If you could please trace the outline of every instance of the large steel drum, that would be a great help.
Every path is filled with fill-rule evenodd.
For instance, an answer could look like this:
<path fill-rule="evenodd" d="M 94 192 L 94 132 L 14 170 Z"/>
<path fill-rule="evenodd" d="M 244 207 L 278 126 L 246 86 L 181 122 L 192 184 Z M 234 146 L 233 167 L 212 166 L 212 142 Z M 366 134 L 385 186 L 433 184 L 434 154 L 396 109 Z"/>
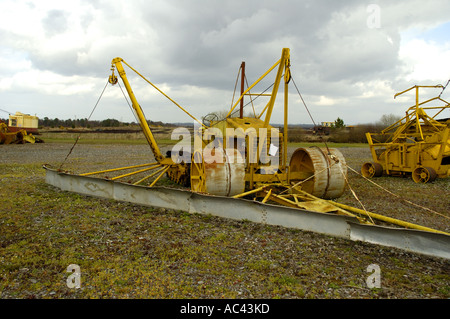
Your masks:
<path fill-rule="evenodd" d="M 227 150 L 221 148 L 215 148 L 210 151 L 206 149 L 199 150 L 194 152 L 191 165 L 191 190 L 198 192 L 202 192 L 214 195 L 231 196 L 244 192 L 245 188 L 245 164 L 243 159 L 239 152 L 235 149 Z"/>
<path fill-rule="evenodd" d="M 344 157 L 340 151 L 332 148 L 328 149 L 323 149 L 316 147 L 310 147 L 308 148 L 300 148 L 294 151 L 290 161 L 291 183 L 298 183 L 303 190 L 317 197 L 326 199 L 337 198 L 343 194 L 346 186 L 347 167 Z"/>

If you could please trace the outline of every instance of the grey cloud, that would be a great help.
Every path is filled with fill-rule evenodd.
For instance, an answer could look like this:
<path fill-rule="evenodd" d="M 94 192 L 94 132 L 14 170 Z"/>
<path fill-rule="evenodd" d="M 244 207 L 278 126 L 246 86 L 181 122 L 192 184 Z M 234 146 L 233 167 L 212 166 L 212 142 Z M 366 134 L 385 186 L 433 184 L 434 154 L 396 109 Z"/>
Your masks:
<path fill-rule="evenodd" d="M 67 21 L 78 24 L 85 33 L 85 37 L 78 46 L 69 48 L 61 47 L 54 51 L 43 50 L 40 43 L 23 47 L 35 68 L 69 76 L 74 75 L 86 75 L 102 78 L 108 76 L 110 59 L 120 56 L 155 83 L 167 83 L 173 92 L 179 93 L 187 85 L 226 91 L 232 91 L 241 60 L 246 62 L 249 82 L 253 81 L 279 59 L 282 47 L 289 47 L 291 51 L 292 74 L 302 93 L 316 102 L 321 95 L 334 99 L 345 98 L 361 95 L 370 84 L 382 82 L 399 90 L 410 86 L 403 78 L 410 66 L 403 65 L 399 58 L 401 32 L 413 26 L 426 27 L 448 20 L 450 2 L 445 0 L 430 1 L 425 4 L 418 0 L 392 2 L 385 0 L 363 2 L 355 0 L 350 1 L 228 0 L 191 1 L 185 0 L 156 0 L 124 2 L 123 1 L 81 1 L 88 8 L 78 16 L 74 16 L 72 11 L 51 10 L 42 21 L 46 36 L 50 38 L 71 28 Z M 370 29 L 367 25 L 367 6 L 375 1 L 379 6 L 381 17 L 380 29 Z M 32 38 L 15 38 L 11 35 L 8 45 L 32 42 Z M 365 101 L 353 100 L 353 106 Z M 199 101 L 197 105 L 205 105 L 206 101 Z M 263 83 L 263 89 L 270 83 Z"/>
<path fill-rule="evenodd" d="M 67 18 L 67 14 L 64 11 L 60 10 L 52 10 L 47 13 L 46 17 L 42 20 L 42 25 L 44 29 L 47 36 L 51 37 L 58 34 L 64 33 L 68 28 Z"/>
<path fill-rule="evenodd" d="M 228 1 L 222 6 L 223 1 L 217 2 L 209 2 L 195 9 L 189 8 L 190 1 L 170 2 L 171 8 L 165 6 L 160 10 L 150 5 L 144 8 L 143 16 L 159 34 L 159 44 L 164 54 L 159 62 L 167 64 L 177 74 L 170 74 L 171 81 L 183 82 L 188 78 L 196 84 L 219 87 L 223 83 L 223 79 L 215 81 L 205 80 L 205 75 L 213 75 L 220 78 L 229 69 L 236 69 L 242 60 L 251 59 L 250 63 L 257 70 L 263 70 L 278 58 L 282 47 L 292 45 L 291 51 L 298 56 L 303 63 L 312 59 L 318 49 L 317 44 L 322 44 L 316 34 L 318 29 L 326 25 L 330 18 L 331 13 L 347 6 L 335 1 L 322 2 L 312 1 L 299 2 L 295 1 L 252 1 L 248 2 Z"/>

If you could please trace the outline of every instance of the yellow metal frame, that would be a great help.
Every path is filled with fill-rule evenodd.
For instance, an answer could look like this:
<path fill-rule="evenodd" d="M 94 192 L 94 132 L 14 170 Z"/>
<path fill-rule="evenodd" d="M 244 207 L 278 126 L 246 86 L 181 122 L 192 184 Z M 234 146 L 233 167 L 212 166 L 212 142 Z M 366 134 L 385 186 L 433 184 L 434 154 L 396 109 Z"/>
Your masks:
<path fill-rule="evenodd" d="M 249 163 L 246 168 L 245 180 L 249 185 L 250 190 L 234 196 L 238 198 L 253 196 L 255 200 L 260 199 L 262 203 L 273 202 L 285 206 L 327 213 L 333 213 L 357 218 L 361 223 L 373 224 L 373 219 L 379 219 L 406 227 L 430 231 L 436 231 L 431 229 L 392 219 L 331 201 L 318 198 L 303 191 L 298 183 L 291 185 L 289 168 L 287 162 L 288 94 L 288 84 L 290 80 L 290 49 L 284 48 L 280 59 L 252 85 L 242 93 L 238 100 L 231 108 L 227 116 L 228 118 L 245 95 L 250 95 L 249 91 L 274 69 L 278 66 L 277 74 L 272 92 L 269 101 L 257 118 L 229 118 L 220 123 L 211 123 L 225 133 L 227 128 L 261 128 L 270 129 L 270 120 L 279 88 L 284 73 L 284 133 L 280 134 L 281 140 L 280 154 L 281 170 L 271 174 L 256 173 L 257 169 L 263 167 L 258 163 Z M 81 174 L 79 176 L 88 176 L 109 173 L 118 173 L 119 175 L 109 178 L 114 181 L 153 171 L 152 173 L 141 178 L 132 184 L 137 185 L 145 182 L 150 178 L 155 177 L 149 186 L 154 186 L 166 172 L 174 180 L 182 180 L 183 177 L 190 176 L 192 190 L 196 192 L 205 192 L 205 165 L 202 154 L 205 144 L 202 140 L 202 149 L 194 151 L 193 160 L 190 168 L 184 163 L 176 163 L 162 155 L 141 108 L 134 94 L 123 67 L 122 63 L 126 65 L 201 125 L 202 129 L 207 128 L 169 97 L 120 58 L 112 60 L 112 74 L 108 80 L 113 85 L 119 82 L 113 71 L 117 70 L 126 88 L 146 139 L 152 150 L 157 162 L 110 169 Z M 416 117 L 425 119 L 428 124 L 425 130 L 418 122 L 414 127 L 418 133 L 413 137 L 421 139 L 421 147 L 425 143 L 429 133 L 429 126 L 433 132 L 445 132 L 438 136 L 447 141 L 449 136 L 448 127 L 427 116 L 423 108 L 419 108 L 423 103 L 418 103 L 418 86 L 417 89 L 416 105 L 413 111 Z M 409 145 L 398 143 L 398 139 L 411 137 L 403 135 L 409 133 L 412 113 L 407 112 L 406 123 L 400 121 L 393 126 L 386 129 L 382 134 L 386 134 L 395 127 L 399 128 L 393 135 L 394 141 L 390 143 L 374 143 L 371 133 L 367 135 L 373 155 L 376 155 L 374 148 L 378 146 L 393 146 L 403 150 L 408 149 Z M 270 143 L 270 135 L 258 136 L 258 143 Z M 409 89 L 395 95 L 397 96 L 411 90 Z M 441 150 L 439 156 L 446 152 Z M 122 173 L 127 170 L 134 170 L 130 172 Z M 260 119 L 265 113 L 265 119 Z"/>
<path fill-rule="evenodd" d="M 112 74 L 109 78 L 109 82 L 113 85 L 117 84 L 118 80 L 114 72 L 116 69 L 126 89 L 132 103 L 132 107 L 137 117 L 144 135 L 159 165 L 156 165 L 150 168 L 137 171 L 133 173 L 129 173 L 116 177 L 116 179 L 133 175 L 163 166 L 161 169 L 141 179 L 136 183 L 141 183 L 154 176 L 158 173 L 160 173 L 150 185 L 153 186 L 166 172 L 171 179 L 178 182 L 182 182 L 186 180 L 188 175 L 188 169 L 186 163 L 174 163 L 171 157 L 166 157 L 162 154 L 149 126 L 143 111 L 137 100 L 129 82 L 123 65 L 124 64 L 174 104 L 189 116 L 201 125 L 204 126 L 202 123 L 161 90 L 121 58 L 118 57 L 112 60 L 111 65 Z M 116 169 L 117 170 L 130 168 L 128 167 Z"/>
<path fill-rule="evenodd" d="M 226 128 L 230 127 L 247 129 L 247 127 L 258 128 L 265 128 L 269 132 L 267 136 L 257 136 L 257 143 L 270 143 L 270 121 L 279 88 L 284 76 L 284 134 L 280 134 L 280 144 L 279 154 L 280 170 L 273 174 L 261 174 L 255 173 L 261 165 L 257 164 L 251 164 L 247 166 L 245 179 L 251 189 L 257 183 L 270 183 L 277 182 L 288 183 L 289 179 L 287 160 L 287 137 L 288 115 L 288 84 L 290 80 L 290 51 L 287 47 L 282 50 L 281 58 L 250 86 L 241 95 L 231 108 L 224 123 L 218 126 L 225 135 Z M 117 71 L 125 87 L 144 135 L 158 163 L 152 164 L 144 164 L 150 166 L 139 170 L 140 166 L 127 167 L 82 174 L 86 176 L 96 174 L 114 172 L 122 170 L 137 169 L 133 172 L 125 173 L 112 178 L 113 180 L 125 178 L 163 166 L 162 172 L 167 172 L 174 181 L 182 181 L 184 176 L 189 176 L 196 186 L 196 191 L 204 192 L 205 184 L 204 167 L 199 163 L 194 163 L 190 165 L 199 165 L 195 174 L 190 175 L 188 166 L 184 163 L 174 163 L 171 158 L 163 156 L 148 124 L 143 111 L 137 100 L 127 77 L 124 67 L 125 65 L 173 103 L 184 112 L 201 125 L 202 130 L 208 128 L 141 74 L 121 58 L 117 56 L 111 63 L 112 73 L 108 80 L 113 85 L 117 83 L 118 79 L 114 72 Z M 242 120 L 248 124 L 241 123 L 236 119 L 229 117 L 236 107 L 246 95 L 251 95 L 250 91 L 278 66 L 271 94 L 259 94 L 270 97 L 268 102 L 257 118 L 247 118 Z M 156 172 L 138 181 L 142 182 L 155 175 Z M 203 149 L 207 143 L 202 139 L 201 149 Z M 211 126 L 218 124 L 213 122 Z"/>
<path fill-rule="evenodd" d="M 419 103 L 419 88 L 442 88 L 441 84 L 436 86 L 414 86 L 396 94 L 393 98 L 415 89 L 415 104 L 408 109 L 405 116 L 400 120 L 381 131 L 381 133 L 366 133 L 366 137 L 370 147 L 371 152 L 374 162 L 382 166 L 383 170 L 387 175 L 420 174 L 430 173 L 430 178 L 420 179 L 420 181 L 431 181 L 434 175 L 441 178 L 450 177 L 450 120 L 442 121 L 437 121 L 436 117 L 445 111 L 450 109 L 450 104 L 438 96 Z M 424 105 L 433 101 L 443 102 L 444 106 L 439 106 L 425 107 Z M 361 172 L 366 175 L 372 171 L 366 167 L 367 168 Z M 429 116 L 426 112 L 435 112 L 434 116 Z"/>
<path fill-rule="evenodd" d="M 161 152 L 148 124 L 143 111 L 139 104 L 128 80 L 124 67 L 124 64 L 197 122 L 201 124 L 199 133 L 210 127 L 217 127 L 222 132 L 222 136 L 227 136 L 226 132 L 227 128 L 242 128 L 244 132 L 249 128 L 256 129 L 257 156 L 256 161 L 250 160 L 248 150 L 245 158 L 246 162 L 244 181 L 248 189 L 253 189 L 259 184 L 276 183 L 282 185 L 290 185 L 291 181 L 289 167 L 287 160 L 288 122 L 288 84 L 291 78 L 290 67 L 290 48 L 283 48 L 280 59 L 252 84 L 247 90 L 243 91 L 237 101 L 233 104 L 224 121 L 214 122 L 208 127 L 199 121 L 121 58 L 112 59 L 111 66 L 112 73 L 108 80 L 113 85 L 119 82 L 114 72 L 117 71 L 124 84 L 132 103 L 132 107 L 140 124 L 145 137 L 154 155 L 158 165 L 154 165 L 146 168 L 133 167 L 135 171 L 122 174 L 113 178 L 114 180 L 125 178 L 158 168 L 161 170 L 141 179 L 138 182 L 143 182 L 159 173 L 167 173 L 170 179 L 178 183 L 184 183 L 190 180 L 192 190 L 201 192 L 205 191 L 205 167 L 194 160 L 191 164 L 174 162 L 171 157 L 165 157 Z M 249 95 L 251 90 L 275 69 L 277 69 L 271 94 L 264 94 L 269 100 L 257 118 L 235 118 L 229 117 L 238 104 L 243 101 L 244 95 Z M 284 131 L 276 136 L 279 142 L 277 168 L 261 162 L 260 156 L 261 146 L 266 145 L 269 151 L 272 135 L 270 122 L 278 92 L 284 79 Z M 197 145 L 194 137 L 194 152 L 205 148 L 207 144 L 202 135 L 201 145 Z M 246 150 L 250 149 L 249 141 L 247 135 Z M 113 170 L 115 171 L 131 169 L 129 167 Z M 260 134 L 259 129 L 266 129 L 265 133 Z M 226 149 L 226 138 L 222 146 Z M 157 180 L 163 175 L 158 175 Z"/>
<path fill-rule="evenodd" d="M 290 52 L 289 48 L 283 48 L 281 58 L 274 64 L 250 86 L 244 91 L 230 109 L 224 121 L 213 122 L 211 125 L 220 129 L 223 135 L 226 136 L 226 129 L 231 128 L 236 129 L 241 128 L 244 132 L 250 128 L 256 129 L 256 137 L 258 145 L 265 143 L 270 146 L 270 129 L 272 129 L 270 122 L 281 81 L 284 79 L 284 127 L 283 134 L 279 133 L 280 141 L 279 155 L 280 171 L 273 174 L 261 174 L 256 172 L 265 165 L 254 163 L 248 158 L 249 154 L 247 153 L 245 181 L 248 183 L 249 189 L 253 189 L 256 183 L 262 182 L 267 183 L 280 182 L 289 183 L 289 174 L 287 162 L 288 118 L 288 84 L 291 78 L 290 67 Z M 270 97 L 268 102 L 257 117 L 253 118 L 232 118 L 230 117 L 237 106 L 246 95 L 251 95 L 266 96 Z M 252 89 L 277 67 L 278 67 L 271 94 L 252 94 L 248 92 Z M 259 128 L 267 129 L 267 136 L 259 136 Z M 247 137 L 246 145 L 246 149 L 249 149 L 249 142 Z M 226 147 L 226 140 L 224 140 L 224 147 Z M 261 118 L 265 115 L 264 119 Z"/>
<path fill-rule="evenodd" d="M 137 116 L 143 132 L 153 152 L 155 157 L 158 162 L 165 158 L 162 154 L 152 133 L 148 125 L 147 121 L 139 104 L 136 98 L 129 82 L 127 78 L 126 73 L 123 67 L 122 62 L 126 63 L 121 58 L 117 58 L 112 60 L 112 69 L 113 73 L 110 77 L 109 83 L 113 84 L 117 83 L 117 79 L 114 74 L 114 67 L 116 68 L 124 84 L 132 103 L 132 106 Z"/>

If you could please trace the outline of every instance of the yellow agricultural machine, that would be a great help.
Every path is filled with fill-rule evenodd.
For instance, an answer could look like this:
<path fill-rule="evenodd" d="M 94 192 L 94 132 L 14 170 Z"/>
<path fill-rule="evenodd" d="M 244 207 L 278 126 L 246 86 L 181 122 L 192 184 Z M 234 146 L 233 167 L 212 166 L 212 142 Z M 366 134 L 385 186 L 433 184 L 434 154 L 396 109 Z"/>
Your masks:
<path fill-rule="evenodd" d="M 153 186 L 166 172 L 170 179 L 180 184 L 189 185 L 194 192 L 226 196 L 236 196 L 248 192 L 268 196 L 265 189 L 267 185 L 302 190 L 321 198 L 337 198 L 344 192 L 347 169 L 344 157 L 337 149 L 305 148 L 296 149 L 288 163 L 287 156 L 288 96 L 288 84 L 290 80 L 290 51 L 285 47 L 279 60 L 253 84 L 244 91 L 242 84 L 240 96 L 231 108 L 225 119 L 208 119 L 207 115 L 202 122 L 195 118 L 141 75 L 121 58 L 117 58 L 112 61 L 112 74 L 108 80 L 113 85 L 119 82 L 114 72 L 117 70 L 132 102 L 133 109 L 157 162 L 149 164 L 148 169 L 158 169 L 157 172 L 136 182 L 140 184 L 151 177 L 157 176 L 150 185 Z M 195 120 L 193 150 L 190 142 L 177 150 L 177 145 L 165 157 L 161 152 L 127 78 L 123 65 L 124 63 Z M 244 96 L 253 96 L 249 91 L 278 66 L 271 94 L 263 94 L 270 99 L 259 115 L 252 117 L 243 117 L 242 112 Z M 284 128 L 283 133 L 271 125 L 270 121 L 278 91 L 282 82 L 284 82 Z M 240 117 L 230 116 L 240 103 Z M 97 174 L 102 172 L 83 173 L 83 176 Z"/>
<path fill-rule="evenodd" d="M 7 125 L 6 123 L 0 122 L 0 144 L 14 144 L 35 143 L 39 143 L 43 142 L 42 140 L 34 136 L 33 134 L 29 133 L 24 129 L 20 129 L 15 131 L 11 131 Z"/>
<path fill-rule="evenodd" d="M 361 169 L 362 175 L 369 178 L 381 176 L 384 174 L 392 176 L 401 176 L 410 175 L 415 183 L 424 183 L 431 182 L 437 178 L 445 178 L 450 176 L 450 118 L 444 118 L 437 120 L 438 116 L 443 116 L 445 111 L 450 110 L 450 104 L 438 96 L 419 103 L 419 88 L 443 88 L 442 84 L 435 86 L 414 86 L 402 92 L 395 94 L 394 98 L 411 90 L 415 90 L 416 105 L 410 107 L 403 118 L 378 133 L 366 133 L 366 135 L 374 162 L 364 163 Z M 434 101 L 443 102 L 444 106 L 428 106 L 424 105 Z"/>

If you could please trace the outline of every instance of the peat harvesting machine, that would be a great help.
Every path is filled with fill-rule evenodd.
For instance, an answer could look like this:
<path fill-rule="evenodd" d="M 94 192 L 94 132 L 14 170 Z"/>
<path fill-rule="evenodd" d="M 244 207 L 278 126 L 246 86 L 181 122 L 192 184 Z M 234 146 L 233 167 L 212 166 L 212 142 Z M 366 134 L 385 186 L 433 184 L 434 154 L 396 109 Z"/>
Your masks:
<path fill-rule="evenodd" d="M 366 133 L 372 156 L 374 161 L 363 164 L 361 170 L 362 175 L 368 178 L 377 177 L 384 175 L 393 176 L 411 176 L 415 183 L 426 183 L 431 182 L 437 178 L 448 178 L 450 174 L 450 117 L 437 119 L 450 110 L 450 104 L 441 98 L 442 92 L 437 96 L 422 102 L 419 101 L 419 88 L 439 88 L 444 89 L 443 85 L 431 86 L 421 86 L 417 85 L 394 95 L 394 98 L 411 90 L 415 90 L 415 104 L 407 109 L 405 116 L 379 133 Z M 429 106 L 431 102 L 437 102 L 445 104 L 441 106 Z"/>
<path fill-rule="evenodd" d="M 76 174 L 62 170 L 63 162 L 58 170 L 45 165 L 46 182 L 63 190 L 150 206 L 249 221 L 311 231 L 334 236 L 400 248 L 450 259 L 450 235 L 444 232 L 398 220 L 339 203 L 333 199 L 341 197 L 348 185 L 346 160 L 339 149 L 315 146 L 296 148 L 288 160 L 288 85 L 292 81 L 289 48 L 283 48 L 280 59 L 274 64 L 251 85 L 245 89 L 245 62 L 240 67 L 241 93 L 238 99 L 232 102 L 229 112 L 222 118 L 215 112 L 198 120 L 121 58 L 113 59 L 108 84 L 115 85 L 122 82 L 131 101 L 131 108 L 152 151 L 155 161 L 148 163 Z M 177 127 L 172 134 L 184 137 L 164 155 L 159 146 L 128 80 L 124 66 L 129 68 L 194 120 L 194 131 Z M 262 97 L 269 99 L 258 114 L 253 107 L 253 116 L 244 116 L 244 97 L 250 98 L 249 104 Z M 275 69 L 276 73 L 273 83 L 259 95 L 250 92 Z M 271 123 L 272 114 L 283 108 L 283 124 L 281 130 Z M 170 187 L 157 185 L 164 175 L 181 187 Z M 386 228 L 375 225 L 374 219 L 397 225 L 402 228 Z M 275 104 L 280 87 L 284 88 L 283 103 Z"/>
<path fill-rule="evenodd" d="M 183 145 L 177 145 L 164 156 L 155 139 L 127 78 L 123 65 L 125 64 L 131 68 L 123 59 L 117 58 L 112 61 L 113 74 L 109 78 L 110 84 L 115 84 L 119 81 L 113 70 L 117 71 L 128 93 L 134 111 L 149 145 L 157 162 L 155 166 L 159 168 L 159 177 L 166 173 L 170 179 L 185 186 L 189 186 L 193 192 L 224 196 L 242 196 L 252 194 L 275 199 L 276 193 L 269 192 L 269 188 L 288 189 L 290 193 L 307 193 L 319 198 L 329 199 L 341 196 L 345 189 L 347 169 L 344 158 L 339 150 L 331 148 L 300 148 L 295 150 L 288 163 L 287 155 L 288 127 L 288 84 L 291 80 L 290 69 L 290 49 L 284 48 L 279 60 L 253 84 L 244 91 L 245 63 L 241 64 L 241 94 L 224 119 L 219 119 L 216 114 L 209 114 L 200 122 L 167 96 L 173 102 L 195 120 L 194 137 L 193 146 L 191 140 Z M 244 96 L 256 96 L 268 96 L 268 102 L 259 115 L 252 117 L 243 117 Z M 282 132 L 270 124 L 279 88 L 284 83 L 284 125 Z M 277 70 L 271 93 L 265 94 L 251 94 L 250 90 L 276 68 Z M 236 109 L 239 103 L 239 116 L 233 117 Z M 136 184 L 141 184 L 146 179 L 140 179 Z"/>

